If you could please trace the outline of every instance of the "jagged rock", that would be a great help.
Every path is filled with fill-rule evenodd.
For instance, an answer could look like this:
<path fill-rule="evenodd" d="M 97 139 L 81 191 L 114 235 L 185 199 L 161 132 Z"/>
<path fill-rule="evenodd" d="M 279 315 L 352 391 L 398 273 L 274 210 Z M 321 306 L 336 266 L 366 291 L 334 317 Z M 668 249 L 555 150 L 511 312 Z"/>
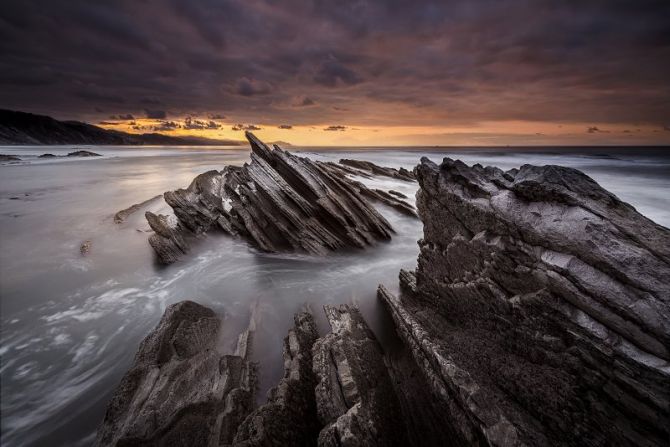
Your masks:
<path fill-rule="evenodd" d="M 151 198 L 140 203 L 131 205 L 131 206 L 116 213 L 113 218 L 115 223 L 120 224 L 122 223 L 131 215 L 152 202 L 162 197 L 162 195 L 158 195 Z"/>
<path fill-rule="evenodd" d="M 369 161 L 346 159 L 341 159 L 338 163 L 364 171 L 368 171 L 376 175 L 380 175 L 394 178 L 407 181 L 412 181 L 416 180 L 414 173 L 404 168 L 397 169 L 379 166 Z"/>
<path fill-rule="evenodd" d="M 236 447 L 303 446 L 315 446 L 320 427 L 317 417 L 314 390 L 317 383 L 312 368 L 312 348 L 318 336 L 316 326 L 312 315 L 302 311 L 294 316 L 295 327 L 290 330 L 283 343 L 284 374 L 278 386 L 269 391 L 267 404 L 263 405 L 250 414 L 239 427 L 233 443 Z"/>
<path fill-rule="evenodd" d="M 401 416 L 400 405 L 394 392 L 382 351 L 377 341 L 357 309 L 343 304 L 338 308 L 330 306 L 324 307 L 332 332 L 316 342 L 313 349 L 313 367 L 318 380 L 316 388 L 316 399 L 319 418 L 324 427 L 319 434 L 318 446 L 386 446 L 407 445 L 406 429 Z"/>
<path fill-rule="evenodd" d="M 179 222 L 171 221 L 169 217 L 164 215 L 157 215 L 147 210 L 145 216 L 149 225 L 154 232 L 149 238 L 149 242 L 156 253 L 158 260 L 166 265 L 175 262 L 184 254 L 188 252 L 189 248 L 187 238 L 192 237 L 190 231 L 182 226 Z"/>
<path fill-rule="evenodd" d="M 230 234 L 244 238 L 260 250 L 270 252 L 293 251 L 321 254 L 347 247 L 363 248 L 379 241 L 390 239 L 393 229 L 386 219 L 370 204 L 352 181 L 341 175 L 336 175 L 327 164 L 296 156 L 277 147 L 272 150 L 247 131 L 247 137 L 251 145 L 251 162 L 241 167 L 228 166 L 221 172 L 211 171 L 197 177 L 187 189 L 164 193 L 164 198 L 173 209 L 178 222 L 168 228 L 148 213 L 157 225 L 150 224 L 157 234 L 151 237 L 150 242 L 162 263 L 172 263 L 187 250 L 192 236 L 204 235 L 211 227 L 217 227 Z"/>
<path fill-rule="evenodd" d="M 254 326 L 241 335 L 236 355 L 219 355 L 215 347 L 220 319 L 209 309 L 190 301 L 184 301 L 168 307 L 159 324 L 142 342 L 130 370 L 124 376 L 109 405 L 103 422 L 98 431 L 96 444 L 102 446 L 127 446 L 131 445 L 154 446 L 210 446 L 229 445 L 240 423 L 253 409 L 256 384 L 255 366 L 247 360 L 249 341 Z"/>
<path fill-rule="evenodd" d="M 74 151 L 67 154 L 68 157 L 86 157 L 97 156 L 101 156 L 101 154 L 98 154 L 90 151 L 84 150 L 80 150 L 78 151 Z"/>
<path fill-rule="evenodd" d="M 6 162 L 17 161 L 21 161 L 21 158 L 17 156 L 4 154 L 0 154 L 0 162 Z"/>
<path fill-rule="evenodd" d="M 417 208 L 425 226 L 416 274 L 401 272 L 402 298 L 395 297 L 381 286 L 378 294 L 389 309 L 399 333 L 445 411 L 444 421 L 458 437 L 455 444 L 526 445 L 633 445 L 666 446 L 669 435 L 670 375 L 670 231 L 648 220 L 578 170 L 553 166 L 526 166 L 506 172 L 492 167 L 471 166 L 446 158 L 440 167 L 425 158 L 415 170 L 421 188 L 417 195 Z"/>

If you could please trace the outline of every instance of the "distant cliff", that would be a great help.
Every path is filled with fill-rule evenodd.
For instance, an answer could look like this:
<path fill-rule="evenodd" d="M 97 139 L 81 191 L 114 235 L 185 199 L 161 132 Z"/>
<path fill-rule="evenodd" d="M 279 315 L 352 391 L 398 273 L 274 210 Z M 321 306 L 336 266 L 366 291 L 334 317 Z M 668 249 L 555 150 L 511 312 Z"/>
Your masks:
<path fill-rule="evenodd" d="M 59 121 L 50 117 L 28 113 L 0 109 L 0 144 L 7 145 L 78 144 L 113 145 L 240 145 L 242 141 L 228 140 L 218 140 L 192 136 L 170 136 L 156 133 L 144 134 L 133 134 L 112 130 L 105 129 L 86 123 L 75 121 Z"/>

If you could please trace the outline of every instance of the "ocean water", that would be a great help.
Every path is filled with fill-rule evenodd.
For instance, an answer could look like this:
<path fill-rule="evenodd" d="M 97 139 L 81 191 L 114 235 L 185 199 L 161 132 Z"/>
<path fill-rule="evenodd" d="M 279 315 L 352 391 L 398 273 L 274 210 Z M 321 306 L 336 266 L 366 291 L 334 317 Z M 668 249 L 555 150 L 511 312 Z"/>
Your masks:
<path fill-rule="evenodd" d="M 131 363 L 139 342 L 156 324 L 167 306 L 187 298 L 211 307 L 224 318 L 219 350 L 232 353 L 237 335 L 247 326 L 252 307 L 257 309 L 258 324 L 253 343 L 253 359 L 259 362 L 261 377 L 259 403 L 265 400 L 264 392 L 281 377 L 281 345 L 295 312 L 308 307 L 316 316 L 322 333 L 328 329 L 322 310 L 323 304 L 357 303 L 383 345 L 394 342 L 390 321 L 375 297 L 379 282 L 396 289 L 399 268 L 414 268 L 423 225 L 388 208 L 380 208 L 397 232 L 392 241 L 364 251 L 337 253 L 321 258 L 299 255 L 267 255 L 251 249 L 246 244 L 215 233 L 204 237 L 184 260 L 166 268 L 157 265 L 147 239 L 150 231 L 143 216 L 145 210 L 168 213 L 170 208 L 159 198 L 119 225 L 111 219 L 115 212 L 169 190 L 187 186 L 196 174 L 249 160 L 246 148 L 143 147 L 76 147 L 100 153 L 104 157 L 37 159 L 43 153 L 65 154 L 73 147 L 0 147 L 0 153 L 18 155 L 25 161 L 0 165 L 0 382 L 2 422 L 2 446 L 90 445 L 113 390 Z M 304 155 L 319 159 L 360 158 L 387 166 L 412 168 L 423 155 L 438 163 L 444 156 L 508 169 L 525 164 L 558 164 L 579 168 L 655 222 L 670 227 L 670 148 L 455 148 L 440 150 L 429 148 L 360 148 L 300 150 Z M 417 188 L 415 184 L 383 178 L 363 182 L 413 196 Z M 85 241 L 91 241 L 91 254 L 82 257 L 79 246 Z"/>

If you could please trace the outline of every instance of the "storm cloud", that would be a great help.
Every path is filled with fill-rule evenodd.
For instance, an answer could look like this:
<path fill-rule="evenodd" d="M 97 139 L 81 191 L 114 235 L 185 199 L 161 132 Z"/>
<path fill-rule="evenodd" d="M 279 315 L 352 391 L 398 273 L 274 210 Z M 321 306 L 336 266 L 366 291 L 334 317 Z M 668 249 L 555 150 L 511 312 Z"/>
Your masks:
<path fill-rule="evenodd" d="M 353 126 L 475 124 L 482 122 L 517 120 L 591 123 L 622 123 L 667 126 L 670 109 L 670 7 L 668 0 L 554 2 L 549 0 L 467 1 L 390 0 L 386 1 L 266 0 L 145 0 L 88 1 L 8 0 L 0 12 L 0 102 L 4 107 L 98 122 L 117 112 L 161 120 L 191 116 L 227 116 L 236 122 L 290 123 L 321 128 L 330 121 Z"/>

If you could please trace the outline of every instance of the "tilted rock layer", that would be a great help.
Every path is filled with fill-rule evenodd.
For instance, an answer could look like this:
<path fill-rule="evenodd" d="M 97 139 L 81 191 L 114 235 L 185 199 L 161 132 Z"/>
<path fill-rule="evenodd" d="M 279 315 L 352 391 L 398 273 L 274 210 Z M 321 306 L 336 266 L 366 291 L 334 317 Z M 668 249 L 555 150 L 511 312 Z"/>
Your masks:
<path fill-rule="evenodd" d="M 247 137 L 251 145 L 251 162 L 241 167 L 228 166 L 220 172 L 212 171 L 199 175 L 188 188 L 164 193 L 164 198 L 174 211 L 174 220 L 147 212 L 146 217 L 155 234 L 150 237 L 149 241 L 163 264 L 172 263 L 189 250 L 191 240 L 215 227 L 233 236 L 243 238 L 262 251 L 271 252 L 294 251 L 320 255 L 346 247 L 363 248 L 391 238 L 393 230 L 390 224 L 372 205 L 370 200 L 379 201 L 409 215 L 416 215 L 411 205 L 383 191 L 369 189 L 348 177 L 356 170 L 331 163 L 320 162 L 296 156 L 275 146 L 272 150 L 248 131 Z"/>
<path fill-rule="evenodd" d="M 666 446 L 669 438 L 670 368 L 670 231 L 648 220 L 578 170 L 554 166 L 526 166 L 507 172 L 492 167 L 469 166 L 447 158 L 439 167 L 425 158 L 415 170 L 421 188 L 417 196 L 417 207 L 425 228 L 416 272 L 401 272 L 402 300 L 380 287 L 379 295 L 390 310 L 398 332 L 422 370 L 436 397 L 448 409 L 443 418 L 463 444 L 518 445 L 633 445 Z"/>

